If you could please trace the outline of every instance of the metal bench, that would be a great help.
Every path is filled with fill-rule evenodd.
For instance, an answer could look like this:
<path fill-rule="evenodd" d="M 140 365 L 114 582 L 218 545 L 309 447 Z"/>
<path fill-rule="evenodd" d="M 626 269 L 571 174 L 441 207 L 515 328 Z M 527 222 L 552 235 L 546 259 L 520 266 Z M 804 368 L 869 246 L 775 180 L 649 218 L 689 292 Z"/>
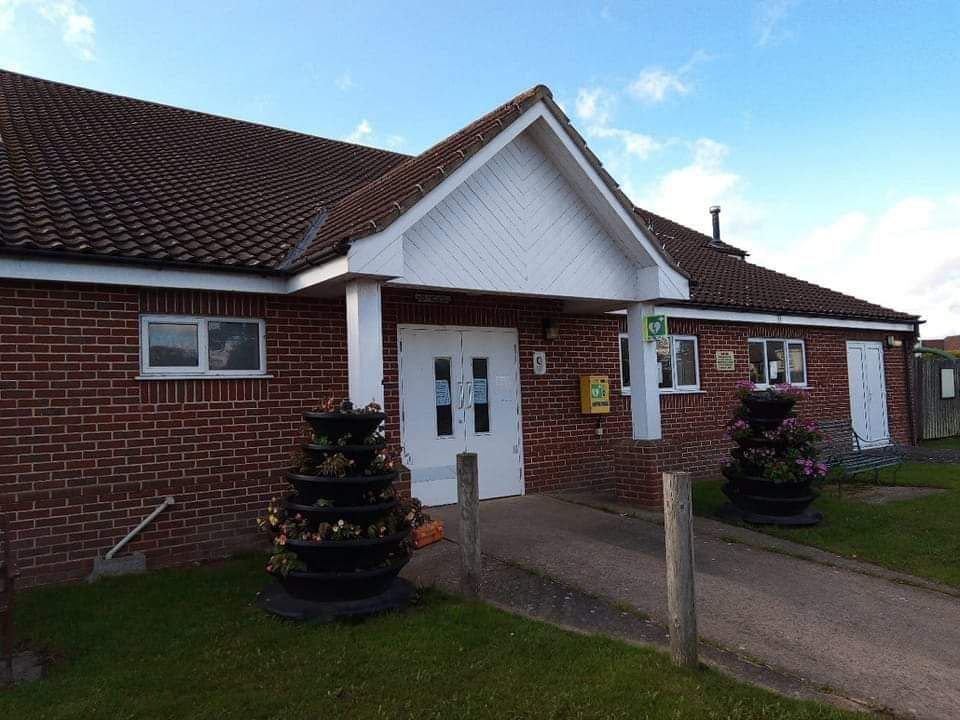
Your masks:
<path fill-rule="evenodd" d="M 879 471 L 889 467 L 898 468 L 905 460 L 905 454 L 901 448 L 886 438 L 887 444 L 877 447 L 865 447 L 866 441 L 855 432 L 849 419 L 823 421 L 818 423 L 824 438 L 820 444 L 821 457 L 829 466 L 839 468 L 846 478 L 869 472 L 874 473 L 874 482 L 879 482 Z"/>
<path fill-rule="evenodd" d="M 14 605 L 15 582 L 18 575 L 10 537 L 9 518 L 0 515 L 0 545 L 2 545 L 2 554 L 0 554 L 0 617 L 2 617 L 2 632 L 3 636 L 2 653 L 2 658 L 6 667 L 6 677 L 11 684 L 14 679 L 13 666 L 15 642 L 13 621 Z"/>

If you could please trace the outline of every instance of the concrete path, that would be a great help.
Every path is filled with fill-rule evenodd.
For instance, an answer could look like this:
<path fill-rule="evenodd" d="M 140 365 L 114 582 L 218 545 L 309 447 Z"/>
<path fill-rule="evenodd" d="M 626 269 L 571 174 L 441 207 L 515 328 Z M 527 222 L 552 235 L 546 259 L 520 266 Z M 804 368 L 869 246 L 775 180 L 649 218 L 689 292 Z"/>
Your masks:
<path fill-rule="evenodd" d="M 757 659 L 794 676 L 904 717 L 960 719 L 960 600 L 952 594 L 897 581 L 897 575 L 817 551 L 819 561 L 786 555 L 782 541 L 776 553 L 761 548 L 774 544 L 769 537 L 739 529 L 723 536 L 712 521 L 697 521 L 696 535 L 698 612 L 701 636 L 731 651 Z M 629 605 L 661 622 L 666 616 L 662 528 L 652 520 L 627 517 L 546 496 L 529 496 L 484 502 L 481 506 L 481 540 L 484 553 L 506 562 L 534 569 L 560 582 Z M 456 507 L 433 509 L 430 514 L 446 520 L 448 537 L 457 538 Z"/>

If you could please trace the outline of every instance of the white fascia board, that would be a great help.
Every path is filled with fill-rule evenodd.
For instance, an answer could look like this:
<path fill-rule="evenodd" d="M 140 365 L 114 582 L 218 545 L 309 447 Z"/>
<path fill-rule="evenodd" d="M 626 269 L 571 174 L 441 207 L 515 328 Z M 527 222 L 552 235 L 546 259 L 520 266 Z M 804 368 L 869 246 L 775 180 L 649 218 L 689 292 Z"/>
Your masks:
<path fill-rule="evenodd" d="M 252 272 L 223 272 L 81 260 L 63 260 L 51 258 L 21 258 L 2 256 L 0 260 L 0 278 L 43 281 L 184 289 L 196 289 L 250 293 L 283 294 L 287 292 L 288 278 L 265 275 L 257 275 Z"/>
<path fill-rule="evenodd" d="M 338 257 L 298 273 L 285 280 L 286 288 L 284 292 L 289 293 L 295 293 L 313 286 L 336 279 L 342 279 L 348 274 L 349 266 L 348 257 Z"/>
<path fill-rule="evenodd" d="M 398 244 L 404 233 L 425 216 L 444 199 L 536 121 L 542 119 L 590 182 L 609 205 L 628 232 L 656 262 L 656 266 L 639 269 L 638 286 L 646 297 L 631 300 L 689 299 L 689 281 L 666 261 L 657 243 L 650 238 L 639 221 L 625 210 L 581 150 L 572 140 L 548 107 L 541 101 L 534 105 L 459 167 L 418 202 L 384 230 L 352 242 L 348 272 L 352 275 L 377 275 L 389 279 L 402 276 L 403 268 L 402 246 Z M 367 259 L 390 256 L 390 262 L 372 272 Z"/>
<path fill-rule="evenodd" d="M 766 313 L 743 312 L 684 307 L 661 306 L 656 307 L 657 314 L 664 314 L 668 317 L 742 323 L 790 325 L 840 328 L 900 332 L 914 332 L 915 326 L 911 323 L 904 323 L 820 317 L 797 315 L 782 315 Z M 626 310 L 617 310 L 614 314 L 626 314 Z"/>
<path fill-rule="evenodd" d="M 664 295 L 650 297 L 649 299 L 689 299 L 689 280 L 666 261 L 658 243 L 651 238 L 638 219 L 626 210 L 579 148 L 575 144 L 553 114 L 540 101 L 531 111 L 540 108 L 542 117 L 570 154 L 576 161 L 582 171 L 592 183 L 607 202 L 630 233 L 656 263 L 661 272 L 658 284 L 663 286 Z"/>

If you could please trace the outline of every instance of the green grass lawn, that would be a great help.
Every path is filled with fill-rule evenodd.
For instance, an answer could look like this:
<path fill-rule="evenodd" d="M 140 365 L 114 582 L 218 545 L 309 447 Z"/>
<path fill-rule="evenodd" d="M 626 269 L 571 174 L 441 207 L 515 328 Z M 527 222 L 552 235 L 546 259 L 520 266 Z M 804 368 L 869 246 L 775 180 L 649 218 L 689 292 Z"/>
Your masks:
<path fill-rule="evenodd" d="M 924 447 L 944 449 L 960 449 L 960 436 L 951 437 L 922 441 L 921 445 Z"/>
<path fill-rule="evenodd" d="M 815 704 L 785 699 L 706 670 L 687 672 L 672 667 L 665 654 L 607 639 L 577 635 L 482 605 L 464 602 L 432 592 L 406 613 L 350 624 L 306 626 L 274 619 L 251 605 L 255 592 L 265 583 L 261 559 L 250 557 L 213 567 L 163 571 L 139 577 L 110 579 L 91 586 L 54 587 L 24 593 L 20 611 L 21 636 L 52 653 L 55 661 L 47 679 L 0 692 L 0 718 L 283 718 L 430 718 L 662 718 L 733 719 L 854 718 L 851 714 Z"/>
<path fill-rule="evenodd" d="M 932 579 L 956 587 L 960 586 L 960 465 L 912 463 L 902 466 L 896 474 L 889 470 L 881 472 L 881 484 L 927 486 L 948 489 L 945 494 L 875 505 L 856 500 L 848 490 L 838 495 L 836 484 L 828 484 L 814 506 L 825 514 L 821 525 L 808 528 L 755 528 L 776 536 L 825 549 L 842 555 L 875 563 L 907 573 Z M 694 507 L 697 514 L 713 517 L 726 500 L 721 491 L 720 480 L 694 484 Z"/>

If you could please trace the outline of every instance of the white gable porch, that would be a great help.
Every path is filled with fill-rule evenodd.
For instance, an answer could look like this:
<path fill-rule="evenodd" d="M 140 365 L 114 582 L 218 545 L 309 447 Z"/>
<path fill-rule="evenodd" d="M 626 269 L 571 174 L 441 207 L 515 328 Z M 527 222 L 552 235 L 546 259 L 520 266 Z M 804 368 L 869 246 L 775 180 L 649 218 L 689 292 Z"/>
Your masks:
<path fill-rule="evenodd" d="M 657 391 L 655 347 L 642 338 L 643 316 L 653 313 L 656 301 L 689 299 L 688 278 L 667 259 L 662 250 L 601 177 L 595 165 L 543 102 L 536 104 L 384 230 L 353 242 L 347 256 L 301 274 L 304 292 L 345 292 L 347 307 L 350 394 L 355 403 L 383 402 L 381 288 L 385 285 L 443 291 L 540 297 L 562 300 L 566 312 L 592 314 L 617 309 L 627 309 L 630 350 L 634 376 L 632 405 L 634 437 L 640 440 L 660 438 L 659 395 Z"/>

